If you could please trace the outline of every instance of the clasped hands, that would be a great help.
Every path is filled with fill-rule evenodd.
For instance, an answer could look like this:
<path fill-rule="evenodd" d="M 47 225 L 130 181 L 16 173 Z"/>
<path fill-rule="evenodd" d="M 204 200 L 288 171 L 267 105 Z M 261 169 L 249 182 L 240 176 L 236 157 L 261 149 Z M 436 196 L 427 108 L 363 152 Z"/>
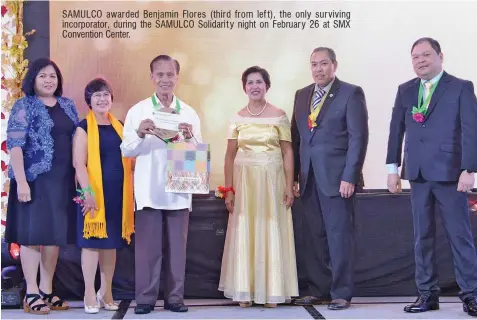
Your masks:
<path fill-rule="evenodd" d="M 137 133 L 140 138 L 144 138 L 146 134 L 152 134 L 152 131 L 156 129 L 157 128 L 154 123 L 151 119 L 146 119 L 142 121 L 141 122 L 137 131 Z M 191 139 L 192 137 L 192 133 L 193 127 L 191 124 L 185 123 L 180 123 L 178 128 L 180 132 L 182 132 L 183 137 L 186 139 Z"/>

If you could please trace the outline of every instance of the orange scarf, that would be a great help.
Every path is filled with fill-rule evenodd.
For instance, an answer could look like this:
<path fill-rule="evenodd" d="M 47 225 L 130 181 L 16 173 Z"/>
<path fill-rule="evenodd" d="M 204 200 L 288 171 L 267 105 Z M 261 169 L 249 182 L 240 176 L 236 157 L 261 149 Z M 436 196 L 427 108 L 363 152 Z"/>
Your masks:
<path fill-rule="evenodd" d="M 100 158 L 99 137 L 99 132 L 97 122 L 94 114 L 91 110 L 86 116 L 88 132 L 88 141 L 87 168 L 90 184 L 92 188 L 98 209 L 95 213 L 94 218 L 90 218 L 90 214 L 85 215 L 83 235 L 86 239 L 91 237 L 102 238 L 107 238 L 106 225 L 105 205 L 104 200 L 102 178 L 102 171 Z M 122 237 L 129 244 L 131 240 L 131 236 L 134 232 L 134 207 L 131 159 L 122 157 L 122 161 L 124 173 L 122 213 Z M 123 125 L 109 112 L 108 117 L 117 134 L 123 139 Z"/>

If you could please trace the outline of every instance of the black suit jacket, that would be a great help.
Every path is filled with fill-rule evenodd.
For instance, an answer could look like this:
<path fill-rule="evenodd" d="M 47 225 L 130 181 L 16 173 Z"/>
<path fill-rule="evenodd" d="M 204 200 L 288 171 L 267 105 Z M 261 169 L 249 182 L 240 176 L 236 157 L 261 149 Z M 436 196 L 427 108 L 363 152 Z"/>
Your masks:
<path fill-rule="evenodd" d="M 431 98 L 426 118 L 421 124 L 412 119 L 412 107 L 417 104 L 420 79 L 416 78 L 399 86 L 391 119 L 386 163 L 396 163 L 401 166 L 401 152 L 405 132 L 404 160 L 406 169 L 402 175 L 405 180 L 416 180 L 420 173 L 425 180 L 454 182 L 458 180 L 462 170 L 468 169 L 477 171 L 477 101 L 472 82 L 457 78 L 444 72 Z"/>
<path fill-rule="evenodd" d="M 336 78 L 317 118 L 317 125 L 312 132 L 308 127 L 308 117 L 310 113 L 311 100 L 314 92 L 315 84 L 310 85 L 297 91 L 295 96 L 294 109 L 291 123 L 292 141 L 295 159 L 295 181 L 299 181 L 302 195 L 306 187 L 310 166 L 312 166 L 317 185 L 326 196 L 340 196 L 339 189 L 342 180 L 357 185 L 363 181 L 362 170 L 367 150 L 369 132 L 368 125 L 368 116 L 364 93 L 360 87 L 341 81 Z"/>

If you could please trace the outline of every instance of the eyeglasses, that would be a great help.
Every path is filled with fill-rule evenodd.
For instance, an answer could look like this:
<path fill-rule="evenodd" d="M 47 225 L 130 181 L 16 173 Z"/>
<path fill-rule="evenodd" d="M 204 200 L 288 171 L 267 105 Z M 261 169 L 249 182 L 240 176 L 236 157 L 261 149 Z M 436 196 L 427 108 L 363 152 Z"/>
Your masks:
<path fill-rule="evenodd" d="M 110 97 L 112 95 L 108 92 L 96 92 L 92 94 L 92 98 L 96 98 L 98 99 L 103 97 L 106 98 Z"/>

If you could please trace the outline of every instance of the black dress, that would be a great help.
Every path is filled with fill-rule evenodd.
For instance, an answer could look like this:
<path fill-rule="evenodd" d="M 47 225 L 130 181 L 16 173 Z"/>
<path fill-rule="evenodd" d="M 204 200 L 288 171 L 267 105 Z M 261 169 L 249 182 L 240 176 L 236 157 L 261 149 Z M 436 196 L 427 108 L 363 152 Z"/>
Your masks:
<path fill-rule="evenodd" d="M 116 132 L 112 125 L 98 125 L 100 153 L 100 159 L 102 175 L 103 193 L 105 208 L 106 228 L 108 237 L 103 239 L 97 238 L 93 238 L 86 239 L 83 237 L 84 217 L 81 210 L 81 206 L 77 204 L 77 245 L 81 248 L 110 249 L 119 249 L 127 245 L 122 236 L 122 213 L 123 189 L 124 175 L 120 145 L 122 141 L 120 137 Z M 87 120 L 82 120 L 78 125 L 87 132 Z"/>
<path fill-rule="evenodd" d="M 10 189 L 8 201 L 5 235 L 6 242 L 24 245 L 41 245 L 64 246 L 70 244 L 75 244 L 76 219 L 76 205 L 73 200 L 76 194 L 75 183 L 75 173 L 72 163 L 72 139 L 76 125 L 67 115 L 58 103 L 53 107 L 46 107 L 54 124 L 51 131 L 51 135 L 54 141 L 54 149 L 51 170 L 40 175 L 33 181 L 28 182 L 31 193 L 31 202 L 19 202 L 17 194 L 17 183 L 13 178 L 10 182 Z"/>

